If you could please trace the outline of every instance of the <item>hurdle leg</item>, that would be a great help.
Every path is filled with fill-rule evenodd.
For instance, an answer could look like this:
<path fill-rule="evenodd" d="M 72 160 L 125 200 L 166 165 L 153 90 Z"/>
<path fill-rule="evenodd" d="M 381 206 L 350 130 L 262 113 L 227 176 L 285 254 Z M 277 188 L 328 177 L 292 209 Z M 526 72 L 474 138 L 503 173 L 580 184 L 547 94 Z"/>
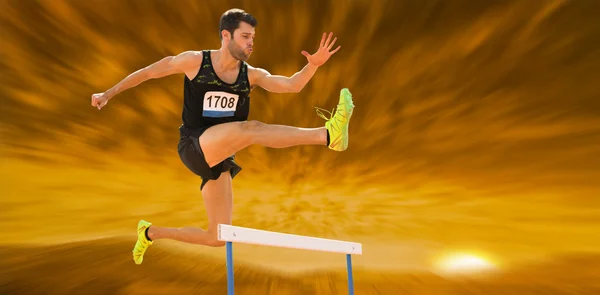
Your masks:
<path fill-rule="evenodd" d="M 351 254 L 346 254 L 347 265 L 348 283 L 348 287 L 349 293 L 350 295 L 354 295 L 354 288 L 352 272 L 352 267 Z"/>
<path fill-rule="evenodd" d="M 234 282 L 233 267 L 232 246 L 232 242 L 227 241 L 229 242 L 226 242 L 226 255 L 227 277 L 227 283 L 228 295 L 234 295 Z"/>

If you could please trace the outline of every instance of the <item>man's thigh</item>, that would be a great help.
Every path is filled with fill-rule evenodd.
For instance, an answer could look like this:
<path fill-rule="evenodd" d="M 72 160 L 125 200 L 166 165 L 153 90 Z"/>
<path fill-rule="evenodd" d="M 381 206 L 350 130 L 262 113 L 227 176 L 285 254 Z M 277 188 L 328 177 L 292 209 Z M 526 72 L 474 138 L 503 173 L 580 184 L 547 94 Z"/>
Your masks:
<path fill-rule="evenodd" d="M 231 224 L 232 218 L 233 200 L 232 181 L 231 172 L 227 171 L 222 173 L 218 179 L 214 180 L 208 181 L 202 190 L 202 192 L 208 219 L 208 231 L 216 234 L 217 230 L 218 224 Z"/>
<path fill-rule="evenodd" d="M 263 123 L 253 120 L 252 121 L 232 122 L 215 125 L 207 129 L 199 138 L 199 143 L 204 155 L 206 161 L 210 167 L 213 167 L 228 157 L 249 146 L 252 142 L 252 136 L 254 131 L 262 125 L 265 125 Z"/>

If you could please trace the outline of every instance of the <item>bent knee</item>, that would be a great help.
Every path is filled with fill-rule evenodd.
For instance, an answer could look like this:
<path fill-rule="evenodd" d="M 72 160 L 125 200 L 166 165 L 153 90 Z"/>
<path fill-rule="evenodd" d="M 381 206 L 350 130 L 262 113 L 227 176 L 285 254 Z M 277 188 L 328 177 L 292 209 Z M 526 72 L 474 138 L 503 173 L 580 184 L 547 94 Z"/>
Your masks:
<path fill-rule="evenodd" d="M 240 131 L 241 138 L 245 139 L 246 140 L 248 144 L 255 144 L 258 137 L 260 136 L 261 132 L 267 124 L 256 120 L 251 120 L 249 121 L 245 121 L 240 124 L 241 132 Z"/>
<path fill-rule="evenodd" d="M 247 131 L 253 131 L 258 130 L 266 125 L 265 123 L 255 120 L 248 120 L 250 121 L 246 121 L 242 122 L 241 127 L 243 129 Z"/>
<path fill-rule="evenodd" d="M 221 247 L 225 246 L 226 243 L 227 242 L 218 240 L 218 233 L 217 235 L 218 230 L 215 228 L 210 228 L 208 232 L 209 233 L 209 237 L 206 243 L 207 246 L 216 247 Z"/>
<path fill-rule="evenodd" d="M 210 239 L 207 244 L 208 246 L 213 247 L 221 247 L 225 246 L 226 242 L 224 241 L 219 241 L 219 240 L 215 238 L 216 239 Z"/>

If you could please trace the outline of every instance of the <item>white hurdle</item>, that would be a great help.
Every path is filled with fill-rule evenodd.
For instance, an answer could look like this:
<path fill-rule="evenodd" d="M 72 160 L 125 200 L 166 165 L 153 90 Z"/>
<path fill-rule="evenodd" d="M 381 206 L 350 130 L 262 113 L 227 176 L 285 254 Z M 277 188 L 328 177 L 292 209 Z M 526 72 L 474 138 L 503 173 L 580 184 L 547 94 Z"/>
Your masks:
<path fill-rule="evenodd" d="M 228 291 L 228 295 L 234 295 L 234 289 L 233 260 L 232 243 L 240 243 L 262 245 L 267 246 L 289 248 L 346 254 L 346 258 L 348 281 L 348 289 L 350 295 L 354 295 L 354 287 L 353 283 L 351 254 L 362 255 L 362 244 L 359 243 L 313 237 L 281 233 L 229 225 L 225 224 L 218 224 L 218 241 L 226 241 L 226 258 Z"/>

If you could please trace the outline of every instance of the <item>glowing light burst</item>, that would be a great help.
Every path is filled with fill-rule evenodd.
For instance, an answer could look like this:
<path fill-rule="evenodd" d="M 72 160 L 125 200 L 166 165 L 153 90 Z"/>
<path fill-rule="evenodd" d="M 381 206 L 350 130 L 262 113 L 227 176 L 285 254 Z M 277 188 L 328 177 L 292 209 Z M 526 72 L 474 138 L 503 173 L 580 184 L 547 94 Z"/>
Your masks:
<path fill-rule="evenodd" d="M 495 269 L 497 267 L 490 260 L 482 257 L 478 255 L 460 253 L 458 254 L 449 255 L 440 260 L 438 267 L 441 271 L 445 273 L 456 274 L 460 273 L 462 274 L 487 272 Z"/>

